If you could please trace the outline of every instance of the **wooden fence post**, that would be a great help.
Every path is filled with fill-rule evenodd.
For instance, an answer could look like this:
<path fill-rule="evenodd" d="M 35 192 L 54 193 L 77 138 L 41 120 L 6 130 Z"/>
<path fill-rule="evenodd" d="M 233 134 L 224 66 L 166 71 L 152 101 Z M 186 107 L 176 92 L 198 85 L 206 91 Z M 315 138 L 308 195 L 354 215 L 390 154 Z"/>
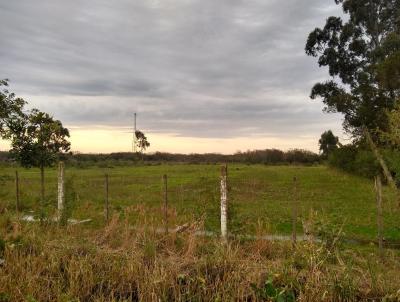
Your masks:
<path fill-rule="evenodd" d="M 15 177 L 16 193 L 16 212 L 18 213 L 20 210 L 20 198 L 19 181 L 19 175 L 17 169 L 15 172 Z"/>
<path fill-rule="evenodd" d="M 165 234 L 168 234 L 168 195 L 167 179 L 167 175 L 163 175 L 163 206 L 164 218 L 164 222 Z"/>
<path fill-rule="evenodd" d="M 383 227 L 382 206 L 382 184 L 380 175 L 377 175 L 375 179 L 376 198 L 377 206 L 377 219 L 378 235 L 378 239 L 379 253 L 382 258 L 383 254 Z"/>
<path fill-rule="evenodd" d="M 298 204 L 297 187 L 297 177 L 294 177 L 293 180 L 293 195 L 292 214 L 292 242 L 293 246 L 295 246 L 297 241 L 297 214 L 298 210 L 297 208 Z"/>
<path fill-rule="evenodd" d="M 107 172 L 105 175 L 105 198 L 104 211 L 104 215 L 106 224 L 108 224 L 109 220 L 109 176 Z"/>
<path fill-rule="evenodd" d="M 223 165 L 221 168 L 220 189 L 220 200 L 221 230 L 221 237 L 223 241 L 227 241 L 227 165 Z"/>
<path fill-rule="evenodd" d="M 58 218 L 60 223 L 63 218 L 64 216 L 65 200 L 65 196 L 64 177 L 64 164 L 63 162 L 59 162 L 58 173 L 58 208 L 57 206 L 58 212 Z"/>

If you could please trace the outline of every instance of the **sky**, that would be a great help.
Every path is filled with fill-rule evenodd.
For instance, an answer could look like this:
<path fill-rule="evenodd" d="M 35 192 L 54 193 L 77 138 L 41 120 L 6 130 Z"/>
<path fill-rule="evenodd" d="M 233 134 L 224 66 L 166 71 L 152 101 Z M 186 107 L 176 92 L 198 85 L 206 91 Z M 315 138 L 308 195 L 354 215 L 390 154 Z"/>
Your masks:
<path fill-rule="evenodd" d="M 343 138 L 340 114 L 324 114 L 321 100 L 309 100 L 310 90 L 316 82 L 328 79 L 327 71 L 319 68 L 315 58 L 307 57 L 304 51 L 305 42 L 310 31 L 323 25 L 328 16 L 341 14 L 340 7 L 335 5 L 333 0 L 143 0 L 72 0 L 10 1 L 0 0 L 0 35 L 2 39 L 0 50 L 0 78 L 10 79 L 10 90 L 25 98 L 31 106 L 50 113 L 70 129 L 72 150 L 93 153 L 102 152 L 131 151 L 132 142 L 133 112 L 138 114 L 137 125 L 147 136 L 151 144 L 148 152 L 162 151 L 186 153 L 209 152 L 229 153 L 254 149 L 277 148 L 286 150 L 298 147 L 318 152 L 318 139 L 323 131 L 330 129 Z M 7 142 L 0 142 L 0 149 L 7 149 Z"/>

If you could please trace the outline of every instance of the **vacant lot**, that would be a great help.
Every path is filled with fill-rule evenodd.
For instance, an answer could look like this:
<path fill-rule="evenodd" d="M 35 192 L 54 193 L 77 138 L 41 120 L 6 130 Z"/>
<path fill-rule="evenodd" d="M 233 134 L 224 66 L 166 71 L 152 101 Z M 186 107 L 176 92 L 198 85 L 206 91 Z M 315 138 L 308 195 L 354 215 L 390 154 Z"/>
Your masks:
<path fill-rule="evenodd" d="M 373 181 L 356 177 L 325 167 L 242 165 L 233 164 L 228 166 L 229 172 L 229 230 L 234 233 L 254 234 L 260 227 L 272 234 L 289 234 L 291 230 L 291 208 L 296 197 L 299 202 L 299 210 L 298 231 L 301 233 L 308 220 L 337 228 L 342 226 L 347 237 L 371 240 L 376 239 L 376 205 Z M 206 229 L 210 231 L 219 231 L 219 165 L 159 165 L 149 166 L 102 168 L 95 167 L 87 169 L 67 168 L 67 199 L 70 203 L 73 218 L 91 218 L 93 226 L 103 224 L 104 184 L 104 173 L 110 174 L 109 191 L 112 214 L 126 215 L 129 220 L 136 222 L 138 211 L 145 211 L 148 215 L 146 219 L 161 223 L 162 215 L 162 174 L 168 174 L 169 213 L 171 226 L 181 224 L 195 218 L 203 217 Z M 34 169 L 19 169 L 20 179 L 21 201 L 24 213 L 31 211 L 38 214 L 40 193 L 39 186 L 39 173 Z M 384 234 L 386 239 L 390 241 L 400 240 L 400 230 L 397 218 L 399 214 L 394 196 L 386 187 L 384 193 Z M 0 204 L 2 208 L 14 209 L 15 199 L 15 168 L 2 168 L 0 172 Z M 48 214 L 55 210 L 56 203 L 57 181 L 55 169 L 48 169 L 46 176 L 46 207 Z M 294 194 L 293 176 L 298 178 L 297 194 Z"/>

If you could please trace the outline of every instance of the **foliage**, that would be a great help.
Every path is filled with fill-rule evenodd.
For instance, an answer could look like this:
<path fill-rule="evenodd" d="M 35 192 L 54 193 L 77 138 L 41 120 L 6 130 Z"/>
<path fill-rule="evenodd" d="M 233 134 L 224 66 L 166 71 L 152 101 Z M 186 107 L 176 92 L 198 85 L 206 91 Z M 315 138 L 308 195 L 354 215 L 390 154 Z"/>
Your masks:
<path fill-rule="evenodd" d="M 4 80 L 0 80 L 0 89 L 3 87 L 4 89 L 0 90 L 0 133 L 0 138 L 8 138 L 8 127 L 13 123 L 17 120 L 24 116 L 23 112 L 23 108 L 26 103 L 22 98 L 16 98 L 14 93 L 9 92 L 6 88 L 8 85 L 8 79 Z"/>
<path fill-rule="evenodd" d="M 323 158 L 327 158 L 331 152 L 338 148 L 339 139 L 335 136 L 331 130 L 328 130 L 323 133 L 319 141 L 320 150 L 322 153 Z"/>
<path fill-rule="evenodd" d="M 311 99 L 321 97 L 326 106 L 325 110 L 329 112 L 339 112 L 344 114 L 344 128 L 350 133 L 357 137 L 362 136 L 362 128 L 386 130 L 386 119 L 385 110 L 393 108 L 395 101 L 400 95 L 400 87 L 392 84 L 391 61 L 396 58 L 400 49 L 400 24 L 399 20 L 400 10 L 400 0 L 335 0 L 336 4 L 343 6 L 343 12 L 349 16 L 344 22 L 341 17 L 328 17 L 324 28 L 317 28 L 309 35 L 305 49 L 307 54 L 318 58 L 319 66 L 327 66 L 332 80 L 323 83 L 319 83 L 314 86 L 311 93 Z M 387 85 L 380 85 L 383 76 Z M 385 77 L 388 73 L 390 77 Z"/>
<path fill-rule="evenodd" d="M 142 154 L 146 149 L 150 146 L 150 144 L 147 139 L 147 138 L 144 133 L 138 130 L 136 130 L 135 134 L 137 142 L 136 141 L 137 146 Z"/>
<path fill-rule="evenodd" d="M 319 161 L 319 156 L 316 154 L 310 151 L 299 149 L 294 149 L 287 151 L 285 154 L 285 161 L 289 163 L 298 163 L 311 164 L 318 163 Z"/>
<path fill-rule="evenodd" d="M 329 155 L 328 161 L 331 166 L 339 168 L 347 172 L 361 176 L 371 178 L 375 177 L 380 171 L 380 167 L 373 153 L 369 150 L 356 145 L 350 144 L 337 149 Z"/>
<path fill-rule="evenodd" d="M 378 77 L 380 81 L 384 88 L 391 90 L 396 90 L 400 88 L 400 51 L 398 51 L 387 58 L 385 60 L 378 68 Z"/>
<path fill-rule="evenodd" d="M 381 168 L 373 152 L 364 146 L 360 145 L 351 144 L 340 147 L 332 152 L 328 158 L 328 162 L 330 166 L 338 168 L 350 173 L 371 179 L 381 172 Z M 382 149 L 382 155 L 388 166 L 389 170 L 392 174 L 398 186 L 400 185 L 400 151 L 392 148 Z"/>
<path fill-rule="evenodd" d="M 11 126 L 10 132 L 12 150 L 10 152 L 15 159 L 24 167 L 44 167 L 53 165 L 57 161 L 59 153 L 69 151 L 70 145 L 66 138 L 69 137 L 69 133 L 68 129 L 64 128 L 62 124 L 59 120 L 55 120 L 48 114 L 35 109 L 33 109 L 25 120 L 20 120 Z"/>
<path fill-rule="evenodd" d="M 383 155 L 395 180 L 398 187 L 400 187 L 400 151 L 395 149 L 390 148 L 388 149 L 383 150 Z"/>
<path fill-rule="evenodd" d="M 71 165 L 82 168 L 87 168 L 94 165 L 101 167 L 120 166 L 143 164 L 143 161 L 152 164 L 159 164 L 167 162 L 172 163 L 194 163 L 198 164 L 205 163 L 237 163 L 274 165 L 281 164 L 314 164 L 320 162 L 320 155 L 306 150 L 296 149 L 289 150 L 285 152 L 277 149 L 266 149 L 264 150 L 251 150 L 244 152 L 236 152 L 235 154 L 227 155 L 215 153 L 199 154 L 177 154 L 161 152 L 142 154 L 142 162 L 137 161 L 139 158 L 130 152 L 125 153 L 95 154 L 73 153 L 61 154 L 60 159 Z M 7 161 L 7 156 L 3 155 L 4 161 Z M 2 160 L 0 152 L 0 162 Z"/>
<path fill-rule="evenodd" d="M 375 177 L 377 175 L 381 173 L 381 168 L 375 156 L 371 151 L 367 150 L 359 149 L 356 156 L 354 163 L 353 171 L 356 171 L 357 174 L 361 176 L 367 177 L 371 179 Z"/>
<path fill-rule="evenodd" d="M 340 168 L 348 172 L 353 170 L 354 164 L 355 159 L 357 154 L 357 148 L 353 145 L 346 145 L 342 147 L 337 149 L 329 155 L 328 161 L 331 166 Z"/>
<path fill-rule="evenodd" d="M 4 293 L 5 292 L 0 292 L 0 302 L 7 302 L 11 301 L 11 300 L 8 294 Z"/>
<path fill-rule="evenodd" d="M 390 145 L 391 147 L 400 151 L 400 105 L 399 103 L 391 110 L 387 110 L 386 112 L 388 119 L 388 127 L 386 131 L 380 131 L 378 132 L 379 136 L 379 139 L 382 143 Z"/>
<path fill-rule="evenodd" d="M 264 300 L 262 301 L 283 302 L 294 302 L 295 300 L 295 295 L 293 291 L 294 290 L 289 289 L 286 287 L 281 288 L 277 288 L 273 283 L 273 282 L 272 278 L 268 278 L 270 279 L 267 279 L 262 287 L 258 287 L 255 283 L 251 284 L 252 288 L 256 294 L 258 298 Z"/>

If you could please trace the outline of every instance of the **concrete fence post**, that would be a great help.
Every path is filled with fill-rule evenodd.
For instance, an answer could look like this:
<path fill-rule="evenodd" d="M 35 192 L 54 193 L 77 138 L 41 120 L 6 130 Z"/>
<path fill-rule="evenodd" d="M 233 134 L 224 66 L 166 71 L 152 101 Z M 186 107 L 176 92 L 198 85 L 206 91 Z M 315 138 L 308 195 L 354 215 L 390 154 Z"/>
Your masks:
<path fill-rule="evenodd" d="M 382 195 L 382 184 L 380 175 L 377 175 L 375 179 L 376 200 L 377 204 L 377 218 L 378 238 L 379 253 L 382 258 L 383 253 L 383 226 Z"/>
<path fill-rule="evenodd" d="M 19 175 L 17 169 L 15 172 L 15 178 L 16 194 L 16 212 L 18 213 L 20 210 L 20 197 L 19 180 Z"/>
<path fill-rule="evenodd" d="M 168 234 L 169 230 L 168 229 L 168 188 L 167 179 L 167 175 L 163 175 L 163 204 L 164 220 L 164 224 L 165 234 Z"/>
<path fill-rule="evenodd" d="M 220 200 L 221 230 L 221 237 L 223 241 L 227 241 L 227 218 L 228 220 L 227 213 L 227 201 L 228 203 L 227 196 L 227 165 L 223 165 L 221 168 L 220 187 Z"/>
<path fill-rule="evenodd" d="M 64 162 L 59 162 L 58 171 L 58 205 L 57 203 L 58 215 L 59 221 L 61 221 L 64 216 L 65 202 L 65 189 L 64 172 Z"/>
<path fill-rule="evenodd" d="M 109 176 L 107 172 L 105 175 L 105 195 L 104 212 L 104 216 L 106 224 L 108 224 L 109 220 Z"/>
<path fill-rule="evenodd" d="M 297 241 L 297 222 L 298 208 L 297 210 L 298 204 L 297 181 L 297 177 L 294 177 L 293 180 L 293 195 L 292 214 L 292 242 L 293 246 L 295 246 Z"/>

